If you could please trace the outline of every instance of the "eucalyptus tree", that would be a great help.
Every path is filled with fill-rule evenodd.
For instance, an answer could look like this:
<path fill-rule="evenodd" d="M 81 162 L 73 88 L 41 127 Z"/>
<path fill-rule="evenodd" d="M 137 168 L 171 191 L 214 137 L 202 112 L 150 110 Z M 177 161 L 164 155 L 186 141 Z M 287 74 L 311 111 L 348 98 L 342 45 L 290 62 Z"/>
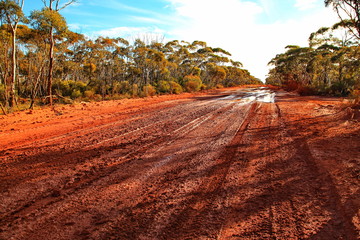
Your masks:
<path fill-rule="evenodd" d="M 341 20 L 342 21 L 344 21 L 343 15 L 344 13 L 349 20 L 350 20 L 351 24 L 352 25 L 348 25 L 348 29 L 353 33 L 356 38 L 360 39 L 360 1 L 358 0 L 325 0 L 325 6 L 332 6 Z"/>
<path fill-rule="evenodd" d="M 310 61 L 313 54 L 313 49 L 308 47 L 301 47 L 293 45 L 289 45 L 286 47 L 287 51 L 285 53 L 279 54 L 268 63 L 276 68 L 276 73 L 281 75 L 281 80 L 282 84 L 288 84 L 294 82 L 299 84 L 306 85 L 311 83 L 311 77 L 307 71 L 308 65 Z"/>
<path fill-rule="evenodd" d="M 12 49 L 11 54 L 12 63 L 11 72 L 11 77 L 8 82 L 7 91 L 6 95 L 10 94 L 9 95 L 8 103 L 7 104 L 11 107 L 13 107 L 15 100 L 15 92 L 16 74 L 17 70 L 16 51 L 16 35 L 18 26 L 20 22 L 26 22 L 27 20 L 24 15 L 22 10 L 24 5 L 24 0 L 0 0 L 0 17 L 2 21 L 6 23 L 9 28 L 11 32 L 11 37 L 12 41 L 11 48 Z"/>
<path fill-rule="evenodd" d="M 324 75 L 328 78 L 327 85 L 330 86 L 334 83 L 340 88 L 340 92 L 345 93 L 352 83 L 356 78 L 352 77 L 355 69 L 352 65 L 358 66 L 357 65 L 359 58 L 354 50 L 358 49 L 359 45 L 359 40 L 355 38 L 352 34 L 348 34 L 349 32 L 347 26 L 349 23 L 348 19 L 335 24 L 330 28 L 322 28 L 310 35 L 309 40 L 309 46 L 316 47 L 317 59 L 322 59 L 321 64 L 316 68 L 320 69 L 324 69 Z M 324 83 L 326 82 L 324 78 Z"/>
<path fill-rule="evenodd" d="M 76 1 L 77 0 L 70 0 L 61 5 L 61 0 L 42 0 L 44 4 L 44 8 L 40 11 L 36 10 L 31 13 L 32 25 L 37 29 L 44 32 L 47 36 L 46 38 L 48 42 L 49 46 L 49 51 L 48 55 L 49 61 L 47 84 L 48 102 L 51 106 L 53 102 L 52 89 L 52 84 L 54 64 L 54 50 L 55 42 L 54 35 L 60 36 L 67 31 L 67 24 L 65 18 L 58 12 Z"/>
<path fill-rule="evenodd" d="M 82 49 L 82 47 L 85 43 L 85 36 L 68 30 L 64 36 L 63 41 L 58 42 L 55 46 L 57 50 L 55 54 L 58 63 L 53 70 L 55 70 L 54 77 L 63 80 L 68 80 L 81 81 L 83 80 L 82 73 L 82 69 L 83 59 L 80 53 Z"/>
<path fill-rule="evenodd" d="M 23 76 L 24 86 L 24 90 L 23 97 L 30 97 L 31 103 L 31 109 L 35 101 L 35 97 L 38 95 L 44 95 L 46 91 L 45 73 L 47 57 L 46 51 L 43 51 L 46 47 L 43 36 L 43 33 L 38 30 L 30 28 L 25 25 L 20 25 L 18 31 L 19 47 L 24 49 L 24 56 L 19 61 L 19 73 Z"/>
<path fill-rule="evenodd" d="M 8 30 L 6 26 L 2 25 L 1 27 L 0 25 L 0 84 L 4 85 L 4 87 L 8 83 L 8 79 L 10 75 L 10 71 L 9 71 L 11 63 L 9 60 L 9 54 L 8 50 L 11 49 L 11 35 Z M 2 100 L 8 100 L 8 93 L 7 93 L 4 88 L 4 99 Z"/>

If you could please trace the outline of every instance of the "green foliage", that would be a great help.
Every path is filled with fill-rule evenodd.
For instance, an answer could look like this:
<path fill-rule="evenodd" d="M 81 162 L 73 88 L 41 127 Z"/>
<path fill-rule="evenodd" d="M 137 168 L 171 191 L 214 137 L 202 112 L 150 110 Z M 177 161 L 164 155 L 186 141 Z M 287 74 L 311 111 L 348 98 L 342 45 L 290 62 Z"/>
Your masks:
<path fill-rule="evenodd" d="M 87 86 L 85 83 L 81 82 L 76 82 L 72 80 L 64 81 L 59 81 L 61 80 L 57 81 L 53 84 L 53 89 L 57 94 L 66 97 L 64 96 L 75 98 L 79 97 L 86 91 L 87 87 Z"/>
<path fill-rule="evenodd" d="M 183 92 L 183 87 L 182 89 L 181 85 L 174 81 L 160 81 L 157 87 L 158 92 L 161 93 L 179 94 Z"/>
<path fill-rule="evenodd" d="M 131 95 L 134 97 L 137 97 L 139 94 L 139 88 L 138 84 L 133 84 L 132 87 L 131 91 Z"/>
<path fill-rule="evenodd" d="M 170 93 L 171 87 L 169 82 L 167 81 L 162 81 L 164 80 L 160 81 L 159 82 L 157 88 L 158 92 L 161 93 Z"/>
<path fill-rule="evenodd" d="M 202 85 L 201 77 L 192 75 L 187 75 L 186 77 L 185 75 L 183 82 L 184 80 L 184 86 L 186 91 L 189 92 L 195 92 L 200 90 Z"/>
<path fill-rule="evenodd" d="M 76 99 L 82 96 L 82 95 L 81 91 L 77 89 L 73 89 L 72 94 L 71 92 L 71 97 L 72 99 Z"/>
<path fill-rule="evenodd" d="M 179 94 L 183 92 L 183 87 L 182 89 L 181 85 L 174 81 L 170 81 L 169 83 L 170 87 L 170 93 L 175 94 Z"/>
<path fill-rule="evenodd" d="M 154 87 L 151 85 L 146 85 L 145 87 L 144 85 L 141 93 L 140 96 L 143 97 L 155 96 L 156 95 L 156 91 L 155 87 Z"/>
<path fill-rule="evenodd" d="M 330 92 L 332 95 L 339 96 L 347 96 L 351 93 L 353 89 L 353 85 L 351 82 L 345 81 L 337 81 L 332 84 L 330 88 Z"/>
<path fill-rule="evenodd" d="M 201 41 L 187 42 L 175 40 L 167 43 L 152 41 L 142 41 L 138 39 L 132 44 L 121 38 L 98 37 L 97 39 L 86 39 L 83 35 L 68 31 L 64 17 L 58 11 L 58 5 L 54 3 L 55 11 L 47 1 L 43 1 L 46 7 L 31 13 L 31 27 L 20 25 L 17 44 L 21 47 L 17 48 L 20 78 L 15 87 L 22 98 L 41 98 L 56 94 L 61 101 L 79 98 L 83 100 L 118 99 L 130 97 L 140 97 L 153 96 L 158 93 L 163 94 L 178 94 L 184 91 L 193 92 L 205 89 L 225 86 L 252 83 L 254 79 L 247 70 L 243 69 L 240 62 L 233 61 L 228 58 L 231 54 L 222 48 L 215 48 L 208 46 L 206 42 Z M 0 47 L 4 49 L 11 49 L 11 36 L 8 25 L 1 25 L 0 30 Z M 9 52 L 2 51 L 0 57 L 1 79 L 8 79 L 10 70 Z M 52 86 L 49 91 L 48 86 Z"/>
<path fill-rule="evenodd" d="M 3 0 L 1 1 L 0 2 L 0 19 L 7 23 L 8 24 L 12 24 L 16 22 L 22 22 L 26 23 L 27 21 L 27 19 L 23 13 L 21 6 L 19 4 L 12 0 Z"/>
<path fill-rule="evenodd" d="M 96 65 L 92 63 L 87 63 L 89 64 L 85 64 L 83 67 L 84 71 L 88 74 L 90 75 L 94 73 L 96 70 Z"/>
<path fill-rule="evenodd" d="M 347 96 L 360 82 L 360 46 L 358 41 L 354 41 L 353 37 L 346 38 L 346 36 L 350 36 L 347 29 L 343 27 L 345 22 L 335 24 L 332 28 L 321 28 L 317 31 L 311 34 L 309 40 L 309 47 L 289 46 L 286 47 L 286 52 L 279 54 L 270 61 L 269 65 L 273 66 L 268 75 L 267 83 L 282 86 L 289 90 L 296 90 L 301 94 L 329 94 L 337 96 Z M 334 36 L 345 36 L 341 40 Z"/>
<path fill-rule="evenodd" d="M 31 23 L 34 28 L 45 32 L 50 32 L 50 30 L 54 30 L 57 34 L 61 34 L 65 32 L 66 32 L 67 28 L 66 20 L 65 19 L 58 11 L 52 10 L 46 7 L 41 10 L 40 11 L 36 10 L 32 12 L 30 17 L 31 19 Z"/>
<path fill-rule="evenodd" d="M 3 102 L 4 104 L 5 100 L 5 85 L 4 84 L 0 84 L 0 102 Z"/>
<path fill-rule="evenodd" d="M 131 84 L 127 81 L 121 81 L 123 82 L 118 82 L 114 83 L 113 89 L 112 92 L 114 94 L 124 94 L 131 93 Z"/>
<path fill-rule="evenodd" d="M 360 40 L 360 1 L 358 0 L 324 0 L 325 6 L 332 6 L 335 11 L 337 14 L 341 21 L 349 19 L 348 23 L 352 23 L 350 25 L 348 24 L 347 26 L 350 33 L 359 40 Z"/>
<path fill-rule="evenodd" d="M 84 93 L 84 97 L 88 99 L 93 99 L 93 98 L 95 94 L 96 93 L 92 90 L 86 90 Z"/>

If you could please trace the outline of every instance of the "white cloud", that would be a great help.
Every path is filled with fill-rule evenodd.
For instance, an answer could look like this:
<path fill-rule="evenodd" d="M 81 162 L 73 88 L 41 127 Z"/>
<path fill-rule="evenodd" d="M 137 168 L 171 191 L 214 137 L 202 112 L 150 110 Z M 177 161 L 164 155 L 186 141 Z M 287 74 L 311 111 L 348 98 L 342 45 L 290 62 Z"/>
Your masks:
<path fill-rule="evenodd" d="M 244 64 L 244 68 L 248 69 L 255 77 L 265 80 L 268 69 L 267 63 L 278 54 L 284 51 L 284 47 L 288 45 L 295 45 L 306 46 L 310 33 L 315 31 L 324 26 L 330 26 L 338 20 L 336 15 L 331 8 L 320 7 L 318 6 L 310 11 L 302 11 L 292 15 L 289 19 L 270 23 L 261 22 L 260 20 L 268 19 L 266 16 L 272 17 L 280 10 L 275 8 L 275 0 L 260 0 L 258 4 L 249 0 L 223 0 L 220 2 L 217 0 L 165 0 L 170 4 L 166 7 L 171 13 L 167 16 L 164 14 L 155 18 L 153 14 L 148 17 L 142 17 L 134 16 L 133 19 L 139 21 L 149 24 L 153 24 L 153 27 L 118 27 L 95 32 L 90 35 L 90 37 L 104 36 L 111 37 L 123 37 L 133 41 L 134 38 L 147 39 L 163 39 L 165 35 L 170 39 L 184 40 L 190 42 L 197 40 L 206 41 L 210 47 L 220 47 L 230 52 L 234 60 L 240 61 Z M 157 25 L 169 28 L 166 30 L 155 26 Z M 312 1 L 307 1 L 309 7 Z M 160 24 L 160 22 L 166 22 L 166 24 Z"/>
<path fill-rule="evenodd" d="M 211 47 L 221 47 L 233 54 L 233 59 L 241 61 L 248 70 L 256 77 L 265 80 L 265 76 L 268 72 L 267 63 L 277 54 L 283 52 L 286 45 L 292 44 L 306 46 L 308 36 L 314 31 L 323 26 L 331 26 L 337 19 L 334 13 L 330 9 L 323 7 L 316 11 L 304 15 L 295 19 L 291 19 L 267 24 L 259 23 L 259 20 L 266 12 L 271 10 L 271 0 L 263 0 L 261 5 L 253 2 L 241 0 L 223 0 L 220 2 L 216 0 L 168 0 L 172 5 L 176 12 L 178 18 L 182 19 L 184 23 L 173 28 L 170 33 L 175 39 L 190 41 L 197 40 L 206 41 Z"/>
<path fill-rule="evenodd" d="M 300 10 L 306 10 L 310 9 L 315 8 L 318 1 L 319 0 L 296 0 L 295 7 L 299 9 Z"/>
<path fill-rule="evenodd" d="M 81 30 L 83 26 L 80 24 L 74 23 L 70 23 L 69 25 L 68 23 L 68 27 L 73 31 L 76 31 Z"/>
<path fill-rule="evenodd" d="M 151 29 L 143 27 L 117 27 L 115 28 L 108 29 L 97 31 L 92 33 L 93 36 L 98 36 L 111 37 L 111 38 L 128 36 L 136 34 L 143 32 L 147 32 Z"/>
<path fill-rule="evenodd" d="M 274 1 L 272 0 L 260 0 L 261 7 L 264 9 L 265 13 L 269 15 L 273 9 L 274 7 Z"/>
<path fill-rule="evenodd" d="M 155 39 L 159 40 L 158 39 L 162 40 L 164 37 L 165 31 L 161 29 L 154 27 L 115 27 L 117 28 L 112 28 L 93 32 L 93 33 L 89 35 L 89 37 L 94 38 L 101 36 L 106 37 L 115 38 L 119 37 L 126 38 L 130 40 L 134 40 L 134 39 L 138 38 L 142 40 L 150 39 L 151 40 Z"/>

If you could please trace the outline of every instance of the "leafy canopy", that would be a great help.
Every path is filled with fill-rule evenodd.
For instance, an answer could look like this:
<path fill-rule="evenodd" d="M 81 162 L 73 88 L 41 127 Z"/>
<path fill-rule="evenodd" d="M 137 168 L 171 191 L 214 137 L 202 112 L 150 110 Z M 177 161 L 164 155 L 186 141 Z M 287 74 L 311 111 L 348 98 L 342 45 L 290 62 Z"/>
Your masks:
<path fill-rule="evenodd" d="M 32 19 L 31 23 L 33 27 L 39 30 L 46 32 L 53 30 L 58 34 L 59 34 L 63 33 L 67 31 L 67 24 L 65 18 L 57 11 L 51 10 L 50 8 L 46 7 L 39 11 L 36 10 L 31 13 L 31 19 Z"/>

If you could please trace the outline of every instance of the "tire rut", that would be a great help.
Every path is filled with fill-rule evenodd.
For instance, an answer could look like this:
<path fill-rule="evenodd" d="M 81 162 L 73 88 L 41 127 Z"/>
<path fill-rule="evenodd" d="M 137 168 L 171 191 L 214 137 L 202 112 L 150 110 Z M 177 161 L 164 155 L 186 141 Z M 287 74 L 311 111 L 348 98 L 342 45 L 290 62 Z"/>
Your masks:
<path fill-rule="evenodd" d="M 95 171 L 91 171 L 82 177 L 87 177 L 83 179 L 78 175 L 79 180 L 71 184 L 65 184 L 65 187 L 60 187 L 49 186 L 49 189 L 59 189 L 54 191 L 50 190 L 50 192 L 46 191 L 41 195 L 32 199 L 31 201 L 26 203 L 21 207 L 14 211 L 12 215 L 14 216 L 13 221 L 17 215 L 20 215 L 26 212 L 30 212 L 36 209 L 48 208 L 52 204 L 56 203 L 62 200 L 64 196 L 67 197 L 73 193 L 81 189 L 86 188 L 86 186 L 91 186 L 102 178 L 107 177 L 117 171 L 123 166 L 115 163 L 113 167 L 103 167 Z M 147 145 L 141 144 L 142 145 L 129 153 L 124 158 L 121 162 L 126 162 L 125 159 L 130 159 L 127 161 L 134 160 L 128 155 L 134 155 L 141 156 L 141 152 L 145 153 L 147 151 L 153 146 L 159 146 L 163 142 L 168 142 L 167 144 L 171 143 L 171 141 L 169 142 L 171 134 L 168 134 L 156 141 L 150 141 Z M 189 132 L 193 130 L 199 125 L 199 119 L 188 125 L 186 129 L 181 128 L 177 133 L 177 138 L 181 138 Z M 112 151 L 111 153 L 101 157 L 108 161 L 114 158 L 114 153 L 116 156 L 116 151 Z M 200 116 L 201 122 L 207 121 L 211 118 L 209 117 Z M 220 111 L 226 112 L 227 110 L 232 108 L 232 106 L 226 106 Z M 212 118 L 214 118 L 216 114 L 210 113 L 207 115 L 213 115 Z M 115 162 L 119 162 L 119 158 L 115 157 Z M 219 112 L 219 109 L 217 109 L 212 112 Z M 64 173 L 60 173 L 59 175 L 64 175 Z M 9 221 L 9 214 L 7 218 Z M 85 176 L 89 176 L 90 174 L 90 178 Z"/>

